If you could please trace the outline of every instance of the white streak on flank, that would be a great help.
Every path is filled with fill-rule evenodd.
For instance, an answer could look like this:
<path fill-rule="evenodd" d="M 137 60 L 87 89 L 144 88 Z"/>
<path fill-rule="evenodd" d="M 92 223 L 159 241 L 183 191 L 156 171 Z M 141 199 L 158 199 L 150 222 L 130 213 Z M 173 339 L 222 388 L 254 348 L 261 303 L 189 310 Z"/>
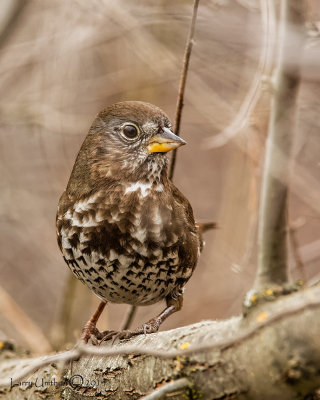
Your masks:
<path fill-rule="evenodd" d="M 72 215 L 69 209 L 64 215 L 64 218 L 68 219 L 72 219 Z"/>
<path fill-rule="evenodd" d="M 152 187 L 152 183 L 148 183 L 146 184 L 138 182 L 133 184 L 132 184 L 125 189 L 125 194 L 127 194 L 139 190 L 141 191 L 141 195 L 143 198 L 147 196 L 149 192 Z M 154 190 L 158 192 L 162 192 L 163 190 L 163 185 L 161 184 L 154 186 Z"/>
<path fill-rule="evenodd" d="M 78 213 L 82 213 L 92 209 L 92 205 L 96 200 L 99 194 L 95 194 L 87 199 L 75 203 L 74 207 L 74 211 L 72 213 L 69 209 L 64 215 L 64 218 L 71 221 L 72 226 L 85 227 L 90 227 L 95 226 L 100 222 L 104 220 L 97 214 L 94 219 L 91 216 L 87 218 L 85 216 L 83 222 L 80 221 L 75 214 Z"/>
<path fill-rule="evenodd" d="M 74 205 L 74 211 L 79 213 L 80 212 L 84 212 L 92 208 L 91 206 L 96 200 L 98 196 L 96 193 L 95 195 L 91 196 L 85 200 L 79 201 Z"/>
<path fill-rule="evenodd" d="M 151 183 L 145 184 L 137 182 L 138 183 L 133 184 L 129 186 L 125 189 L 125 194 L 126 194 L 137 191 L 139 189 L 141 192 L 142 197 L 146 197 L 152 185 Z"/>
<path fill-rule="evenodd" d="M 75 216 L 72 216 L 71 221 L 72 226 L 83 227 L 91 227 L 96 226 L 105 219 L 99 217 L 99 214 L 95 214 L 97 215 L 93 218 L 91 216 L 87 217 L 84 218 L 82 222 Z"/>
<path fill-rule="evenodd" d="M 83 222 L 81 223 L 77 217 L 73 217 L 72 216 L 71 221 L 72 226 L 83 227 L 87 227 L 96 226 L 96 221 L 95 224 L 92 224 L 93 221 L 87 220 L 89 221 Z"/>
<path fill-rule="evenodd" d="M 62 247 L 65 249 L 70 249 L 71 247 L 71 246 L 68 239 L 65 235 L 62 235 Z"/>
<path fill-rule="evenodd" d="M 77 203 L 75 203 L 74 207 L 74 211 L 78 213 L 84 212 L 89 211 L 87 210 L 91 208 L 89 204 L 85 201 L 80 201 Z"/>

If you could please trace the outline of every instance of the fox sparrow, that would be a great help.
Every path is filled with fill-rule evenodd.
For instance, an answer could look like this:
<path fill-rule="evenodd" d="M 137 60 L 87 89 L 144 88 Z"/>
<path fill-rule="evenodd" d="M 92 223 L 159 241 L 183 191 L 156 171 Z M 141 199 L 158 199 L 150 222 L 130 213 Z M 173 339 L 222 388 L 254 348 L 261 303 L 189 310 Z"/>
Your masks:
<path fill-rule="evenodd" d="M 102 301 L 98 309 L 85 326 L 82 337 L 86 342 L 92 335 L 99 339 L 107 339 L 112 337 L 127 338 L 142 333 L 156 332 L 161 324 L 167 317 L 181 308 L 183 288 L 191 276 L 196 265 L 202 244 L 201 233 L 206 227 L 198 228 L 195 223 L 192 209 L 188 201 L 167 177 L 168 152 L 186 143 L 172 132 L 170 121 L 162 110 L 151 104 L 135 101 L 115 103 L 99 113 L 93 123 L 76 159 L 67 187 L 60 199 L 57 214 L 57 240 L 65 261 L 73 273 L 95 293 Z M 101 333 L 96 329 L 96 323 L 106 303 L 125 303 L 133 305 L 149 305 L 165 299 L 167 306 L 162 313 L 134 331 L 109 331 Z"/>

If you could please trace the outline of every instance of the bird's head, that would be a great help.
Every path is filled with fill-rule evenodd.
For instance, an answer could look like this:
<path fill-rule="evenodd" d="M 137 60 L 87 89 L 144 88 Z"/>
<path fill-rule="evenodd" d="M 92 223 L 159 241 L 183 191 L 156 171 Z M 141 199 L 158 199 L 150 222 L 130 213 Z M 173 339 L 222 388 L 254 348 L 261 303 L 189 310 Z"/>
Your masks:
<path fill-rule="evenodd" d="M 93 123 L 79 153 L 70 179 L 69 187 L 73 180 L 85 180 L 84 184 L 106 180 L 135 182 L 144 180 L 151 182 L 160 179 L 166 172 L 167 160 L 167 152 L 187 143 L 171 131 L 171 124 L 166 114 L 159 108 L 151 104 L 137 101 L 128 101 L 114 104 L 99 113 Z"/>

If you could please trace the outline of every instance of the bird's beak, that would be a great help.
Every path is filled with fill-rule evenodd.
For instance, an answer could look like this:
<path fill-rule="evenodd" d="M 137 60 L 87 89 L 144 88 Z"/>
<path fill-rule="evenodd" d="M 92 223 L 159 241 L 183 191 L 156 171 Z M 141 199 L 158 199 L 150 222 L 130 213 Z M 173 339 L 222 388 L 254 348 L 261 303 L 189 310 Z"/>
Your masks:
<path fill-rule="evenodd" d="M 174 134 L 171 130 L 165 127 L 163 129 L 162 127 L 162 132 L 151 138 L 151 139 L 147 147 L 149 153 L 162 152 L 167 152 L 175 149 L 181 146 L 186 144 L 186 142 L 178 136 Z"/>

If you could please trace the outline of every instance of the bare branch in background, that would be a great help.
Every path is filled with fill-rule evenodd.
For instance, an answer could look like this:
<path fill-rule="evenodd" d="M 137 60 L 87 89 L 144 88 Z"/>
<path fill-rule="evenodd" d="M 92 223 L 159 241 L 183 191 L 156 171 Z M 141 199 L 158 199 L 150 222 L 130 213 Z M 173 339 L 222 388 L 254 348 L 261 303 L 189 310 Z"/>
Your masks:
<path fill-rule="evenodd" d="M 224 145 L 250 124 L 250 119 L 253 111 L 259 99 L 264 76 L 270 76 L 274 54 L 274 46 L 276 42 L 276 31 L 275 12 L 273 0 L 261 0 L 260 3 L 263 37 L 263 42 L 261 48 L 261 53 L 257 70 L 246 96 L 240 107 L 238 112 L 231 124 L 220 133 L 204 141 L 206 148 L 213 148 L 220 147 Z"/>
<path fill-rule="evenodd" d="M 194 36 L 199 0 L 195 0 L 194 2 L 192 18 L 186 47 L 184 57 L 182 70 L 180 78 L 180 83 L 179 87 L 175 118 L 174 129 L 175 134 L 179 136 L 181 123 L 182 111 L 184 103 L 184 95 L 187 77 L 190 59 L 194 40 Z M 174 150 L 172 156 L 169 172 L 169 179 L 172 180 L 173 178 L 175 165 L 177 154 L 177 150 Z"/>
<path fill-rule="evenodd" d="M 125 316 L 124 321 L 122 325 L 121 330 L 125 330 L 129 329 L 131 325 L 137 310 L 137 306 L 134 305 L 130 305 Z"/>
<path fill-rule="evenodd" d="M 286 0 L 281 3 L 282 33 L 279 48 L 278 68 L 275 85 L 275 93 L 272 104 L 266 150 L 264 172 L 262 183 L 259 234 L 258 243 L 259 241 L 258 268 L 256 280 L 256 288 L 259 289 L 275 285 L 282 285 L 287 282 L 287 211 L 289 182 L 292 166 L 292 154 L 295 132 L 296 102 L 300 79 L 300 62 L 304 47 L 304 36 L 302 32 L 293 52 L 289 31 L 290 24 L 303 31 L 304 27 L 304 3 L 300 0 Z M 287 156 L 283 159 L 282 154 Z"/>
<path fill-rule="evenodd" d="M 1 4 L 0 13 L 0 47 L 4 45 L 11 33 L 14 29 L 25 6 L 26 6 L 27 2 L 26 0 L 3 0 Z"/>
<path fill-rule="evenodd" d="M 19 333 L 33 352 L 36 353 L 43 353 L 47 352 L 51 350 L 51 346 L 50 344 L 41 330 L 25 313 L 8 293 L 0 285 L 0 313 L 6 317 L 6 318 Z"/>

